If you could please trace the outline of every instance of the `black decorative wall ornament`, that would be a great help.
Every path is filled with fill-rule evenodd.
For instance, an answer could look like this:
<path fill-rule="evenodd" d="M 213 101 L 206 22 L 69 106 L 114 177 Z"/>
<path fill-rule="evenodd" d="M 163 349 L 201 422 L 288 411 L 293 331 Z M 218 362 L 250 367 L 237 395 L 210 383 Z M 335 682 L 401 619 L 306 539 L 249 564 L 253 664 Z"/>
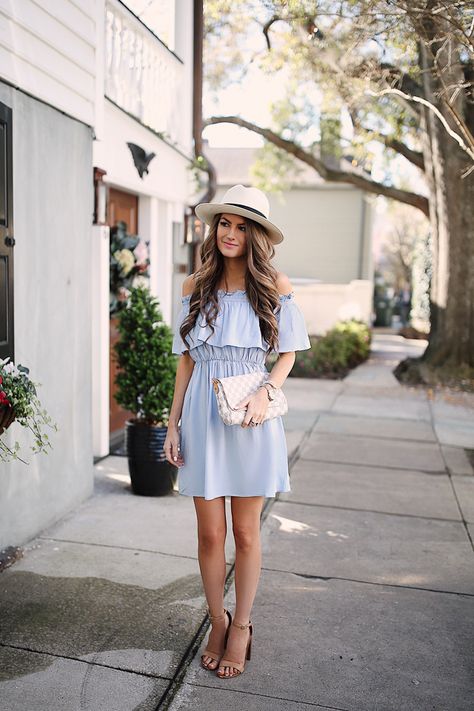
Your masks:
<path fill-rule="evenodd" d="M 156 155 L 154 152 L 147 154 L 144 149 L 137 145 L 128 141 L 127 144 L 132 154 L 133 160 L 138 172 L 139 176 L 143 179 L 144 172 L 148 174 L 148 167 L 151 161 Z"/>

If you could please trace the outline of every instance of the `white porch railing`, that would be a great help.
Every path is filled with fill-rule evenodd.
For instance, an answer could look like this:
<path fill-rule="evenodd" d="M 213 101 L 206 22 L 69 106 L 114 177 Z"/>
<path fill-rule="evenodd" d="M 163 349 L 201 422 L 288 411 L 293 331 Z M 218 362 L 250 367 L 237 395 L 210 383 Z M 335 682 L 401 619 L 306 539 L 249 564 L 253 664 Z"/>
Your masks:
<path fill-rule="evenodd" d="M 113 0 L 108 0 L 106 4 L 106 48 L 105 95 L 115 103 L 138 119 L 145 125 L 160 133 L 170 141 L 182 145 L 182 127 L 183 120 L 179 110 L 182 103 L 182 92 L 185 88 L 183 64 L 180 59 L 169 50 L 121 4 Z"/>

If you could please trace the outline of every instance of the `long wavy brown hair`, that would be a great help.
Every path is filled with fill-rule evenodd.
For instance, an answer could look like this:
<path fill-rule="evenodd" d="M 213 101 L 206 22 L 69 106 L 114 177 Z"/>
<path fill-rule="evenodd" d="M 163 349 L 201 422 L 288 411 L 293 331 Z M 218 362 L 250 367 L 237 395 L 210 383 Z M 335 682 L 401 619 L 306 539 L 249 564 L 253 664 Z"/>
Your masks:
<path fill-rule="evenodd" d="M 276 253 L 265 229 L 253 220 L 244 218 L 246 226 L 247 266 L 245 277 L 245 286 L 248 299 L 259 319 L 260 330 L 263 338 L 269 346 L 267 353 L 278 350 L 278 323 L 275 315 L 280 307 L 279 293 L 276 286 L 277 270 L 269 263 Z M 215 330 L 214 325 L 218 310 L 218 287 L 224 272 L 224 258 L 217 246 L 217 229 L 221 214 L 214 217 L 207 237 L 203 241 L 200 251 L 201 265 L 194 275 L 195 286 L 190 299 L 189 313 L 180 327 L 180 336 L 189 348 L 186 337 L 193 328 L 200 313 L 204 314 L 207 324 L 211 329 L 211 336 Z"/>

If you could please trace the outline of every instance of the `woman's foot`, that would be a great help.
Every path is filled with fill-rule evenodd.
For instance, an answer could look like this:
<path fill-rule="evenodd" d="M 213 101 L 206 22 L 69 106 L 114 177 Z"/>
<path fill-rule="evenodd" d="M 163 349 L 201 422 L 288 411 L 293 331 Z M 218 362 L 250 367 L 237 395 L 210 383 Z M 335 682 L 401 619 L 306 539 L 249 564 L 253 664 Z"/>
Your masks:
<path fill-rule="evenodd" d="M 221 678 L 228 678 L 239 675 L 244 671 L 245 665 L 245 661 L 250 658 L 252 635 L 252 623 L 238 623 L 234 621 L 229 632 L 227 644 L 224 654 L 219 664 L 216 674 Z"/>
<path fill-rule="evenodd" d="M 227 640 L 228 631 L 232 622 L 232 618 L 230 612 L 224 609 L 222 615 L 212 616 L 209 614 L 212 626 L 209 636 L 207 646 L 204 652 L 201 656 L 201 664 L 204 668 L 212 671 L 216 669 L 223 654 Z"/>

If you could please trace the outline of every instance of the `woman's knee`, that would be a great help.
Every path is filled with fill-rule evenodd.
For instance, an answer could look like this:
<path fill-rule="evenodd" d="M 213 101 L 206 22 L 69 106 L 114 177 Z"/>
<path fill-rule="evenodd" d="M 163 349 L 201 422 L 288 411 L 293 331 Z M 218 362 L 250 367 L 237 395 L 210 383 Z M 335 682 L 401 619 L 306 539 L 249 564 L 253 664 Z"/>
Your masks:
<path fill-rule="evenodd" d="M 233 524 L 233 531 L 236 547 L 239 551 L 244 552 L 251 550 L 254 546 L 259 544 L 259 528 L 257 527 L 238 524 Z"/>
<path fill-rule="evenodd" d="M 198 531 L 198 539 L 200 550 L 209 551 L 213 551 L 224 547 L 226 532 L 225 528 L 218 526 L 220 527 L 209 527 Z"/>

